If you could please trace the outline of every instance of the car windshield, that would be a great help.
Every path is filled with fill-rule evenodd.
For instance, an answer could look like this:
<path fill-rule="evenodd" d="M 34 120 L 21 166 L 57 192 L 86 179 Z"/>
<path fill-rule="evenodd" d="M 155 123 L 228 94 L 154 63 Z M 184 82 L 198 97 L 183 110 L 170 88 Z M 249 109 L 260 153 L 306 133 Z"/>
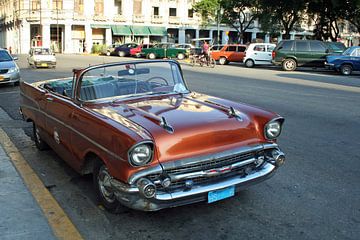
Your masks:
<path fill-rule="evenodd" d="M 84 101 L 92 101 L 100 99 L 109 98 L 113 101 L 120 99 L 151 95 L 166 94 L 187 93 L 189 92 L 183 80 L 178 64 L 171 61 L 157 61 L 155 62 L 119 63 L 120 64 L 97 67 L 85 72 L 80 81 L 80 99 Z"/>
<path fill-rule="evenodd" d="M 0 53 L 0 62 L 12 61 L 13 60 L 12 58 L 7 51 L 3 50 L 1 50 Z"/>
<path fill-rule="evenodd" d="M 47 55 L 51 54 L 50 49 L 46 48 L 37 48 L 39 49 L 34 49 L 34 54 L 37 55 Z"/>

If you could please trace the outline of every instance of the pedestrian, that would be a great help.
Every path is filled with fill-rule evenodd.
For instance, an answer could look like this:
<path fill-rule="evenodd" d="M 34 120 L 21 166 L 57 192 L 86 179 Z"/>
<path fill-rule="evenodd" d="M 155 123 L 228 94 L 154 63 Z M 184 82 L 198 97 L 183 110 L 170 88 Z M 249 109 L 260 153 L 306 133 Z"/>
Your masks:
<path fill-rule="evenodd" d="M 209 58 L 209 46 L 207 42 L 206 41 L 205 39 L 202 46 L 202 51 L 203 55 L 206 59 L 208 62 Z"/>

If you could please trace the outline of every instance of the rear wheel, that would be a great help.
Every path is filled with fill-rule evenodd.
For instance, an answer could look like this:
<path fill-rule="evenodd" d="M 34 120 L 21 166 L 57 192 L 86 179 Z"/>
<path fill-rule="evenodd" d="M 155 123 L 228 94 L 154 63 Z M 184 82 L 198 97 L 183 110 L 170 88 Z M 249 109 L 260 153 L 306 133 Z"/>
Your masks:
<path fill-rule="evenodd" d="M 255 65 L 253 60 L 249 59 L 245 61 L 245 66 L 249 68 L 255 67 L 253 66 Z"/>
<path fill-rule="evenodd" d="M 282 66 L 283 70 L 288 71 L 294 71 L 296 69 L 297 65 L 296 61 L 294 59 L 288 58 L 290 59 L 285 59 L 282 64 Z"/>
<path fill-rule="evenodd" d="M 106 53 L 107 56 L 110 56 L 111 54 L 108 50 Z"/>
<path fill-rule="evenodd" d="M 156 59 L 156 55 L 153 53 L 149 53 L 148 56 L 149 59 Z"/>
<path fill-rule="evenodd" d="M 105 208 L 107 210 L 114 213 L 118 212 L 121 206 L 115 195 L 111 185 L 110 181 L 112 177 L 108 171 L 107 167 L 105 166 L 103 162 L 97 159 L 93 170 L 93 181 L 97 198 L 97 199 Z"/>
<path fill-rule="evenodd" d="M 181 53 L 180 52 L 177 56 L 177 57 L 179 60 L 183 60 L 185 58 L 185 54 Z"/>
<path fill-rule="evenodd" d="M 216 64 L 215 60 L 214 59 L 210 57 L 209 62 L 209 66 L 212 68 L 214 68 Z"/>
<path fill-rule="evenodd" d="M 120 57 L 125 57 L 125 52 L 123 51 L 119 51 L 118 54 Z"/>
<path fill-rule="evenodd" d="M 36 147 L 41 151 L 48 149 L 49 149 L 49 147 L 46 142 L 43 141 L 40 135 L 40 130 L 36 124 L 34 122 L 33 125 L 33 133 Z"/>
<path fill-rule="evenodd" d="M 219 64 L 222 65 L 226 65 L 228 62 L 226 58 L 225 57 L 221 57 L 219 60 Z"/>
<path fill-rule="evenodd" d="M 344 64 L 346 65 L 342 65 L 340 68 L 340 70 L 341 74 L 346 75 L 351 75 L 352 71 L 352 66 L 348 64 Z"/>

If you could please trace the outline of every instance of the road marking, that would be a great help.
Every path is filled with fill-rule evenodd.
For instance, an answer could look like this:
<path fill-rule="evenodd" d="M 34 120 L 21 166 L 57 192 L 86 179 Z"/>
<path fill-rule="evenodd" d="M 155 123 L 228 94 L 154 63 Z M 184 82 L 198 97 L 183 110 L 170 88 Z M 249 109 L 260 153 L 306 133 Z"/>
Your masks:
<path fill-rule="evenodd" d="M 53 231 L 55 236 L 59 239 L 68 239 L 81 240 L 83 239 L 77 229 L 63 210 L 27 162 L 23 157 L 19 151 L 15 146 L 2 128 L 0 128 L 0 143 L 3 147 L 5 151 L 21 176 L 25 184 L 28 188 L 32 194 L 42 210 L 48 221 Z"/>

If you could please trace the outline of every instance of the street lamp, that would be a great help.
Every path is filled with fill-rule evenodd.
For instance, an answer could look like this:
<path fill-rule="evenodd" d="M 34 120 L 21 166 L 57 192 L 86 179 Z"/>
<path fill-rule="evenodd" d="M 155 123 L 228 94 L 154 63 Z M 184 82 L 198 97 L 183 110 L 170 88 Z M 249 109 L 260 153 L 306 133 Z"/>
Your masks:
<path fill-rule="evenodd" d="M 221 8 L 220 7 L 217 11 L 217 44 L 221 44 L 219 43 L 220 37 L 220 21 L 221 23 L 220 14 L 221 16 L 224 12 L 225 11 Z"/>

